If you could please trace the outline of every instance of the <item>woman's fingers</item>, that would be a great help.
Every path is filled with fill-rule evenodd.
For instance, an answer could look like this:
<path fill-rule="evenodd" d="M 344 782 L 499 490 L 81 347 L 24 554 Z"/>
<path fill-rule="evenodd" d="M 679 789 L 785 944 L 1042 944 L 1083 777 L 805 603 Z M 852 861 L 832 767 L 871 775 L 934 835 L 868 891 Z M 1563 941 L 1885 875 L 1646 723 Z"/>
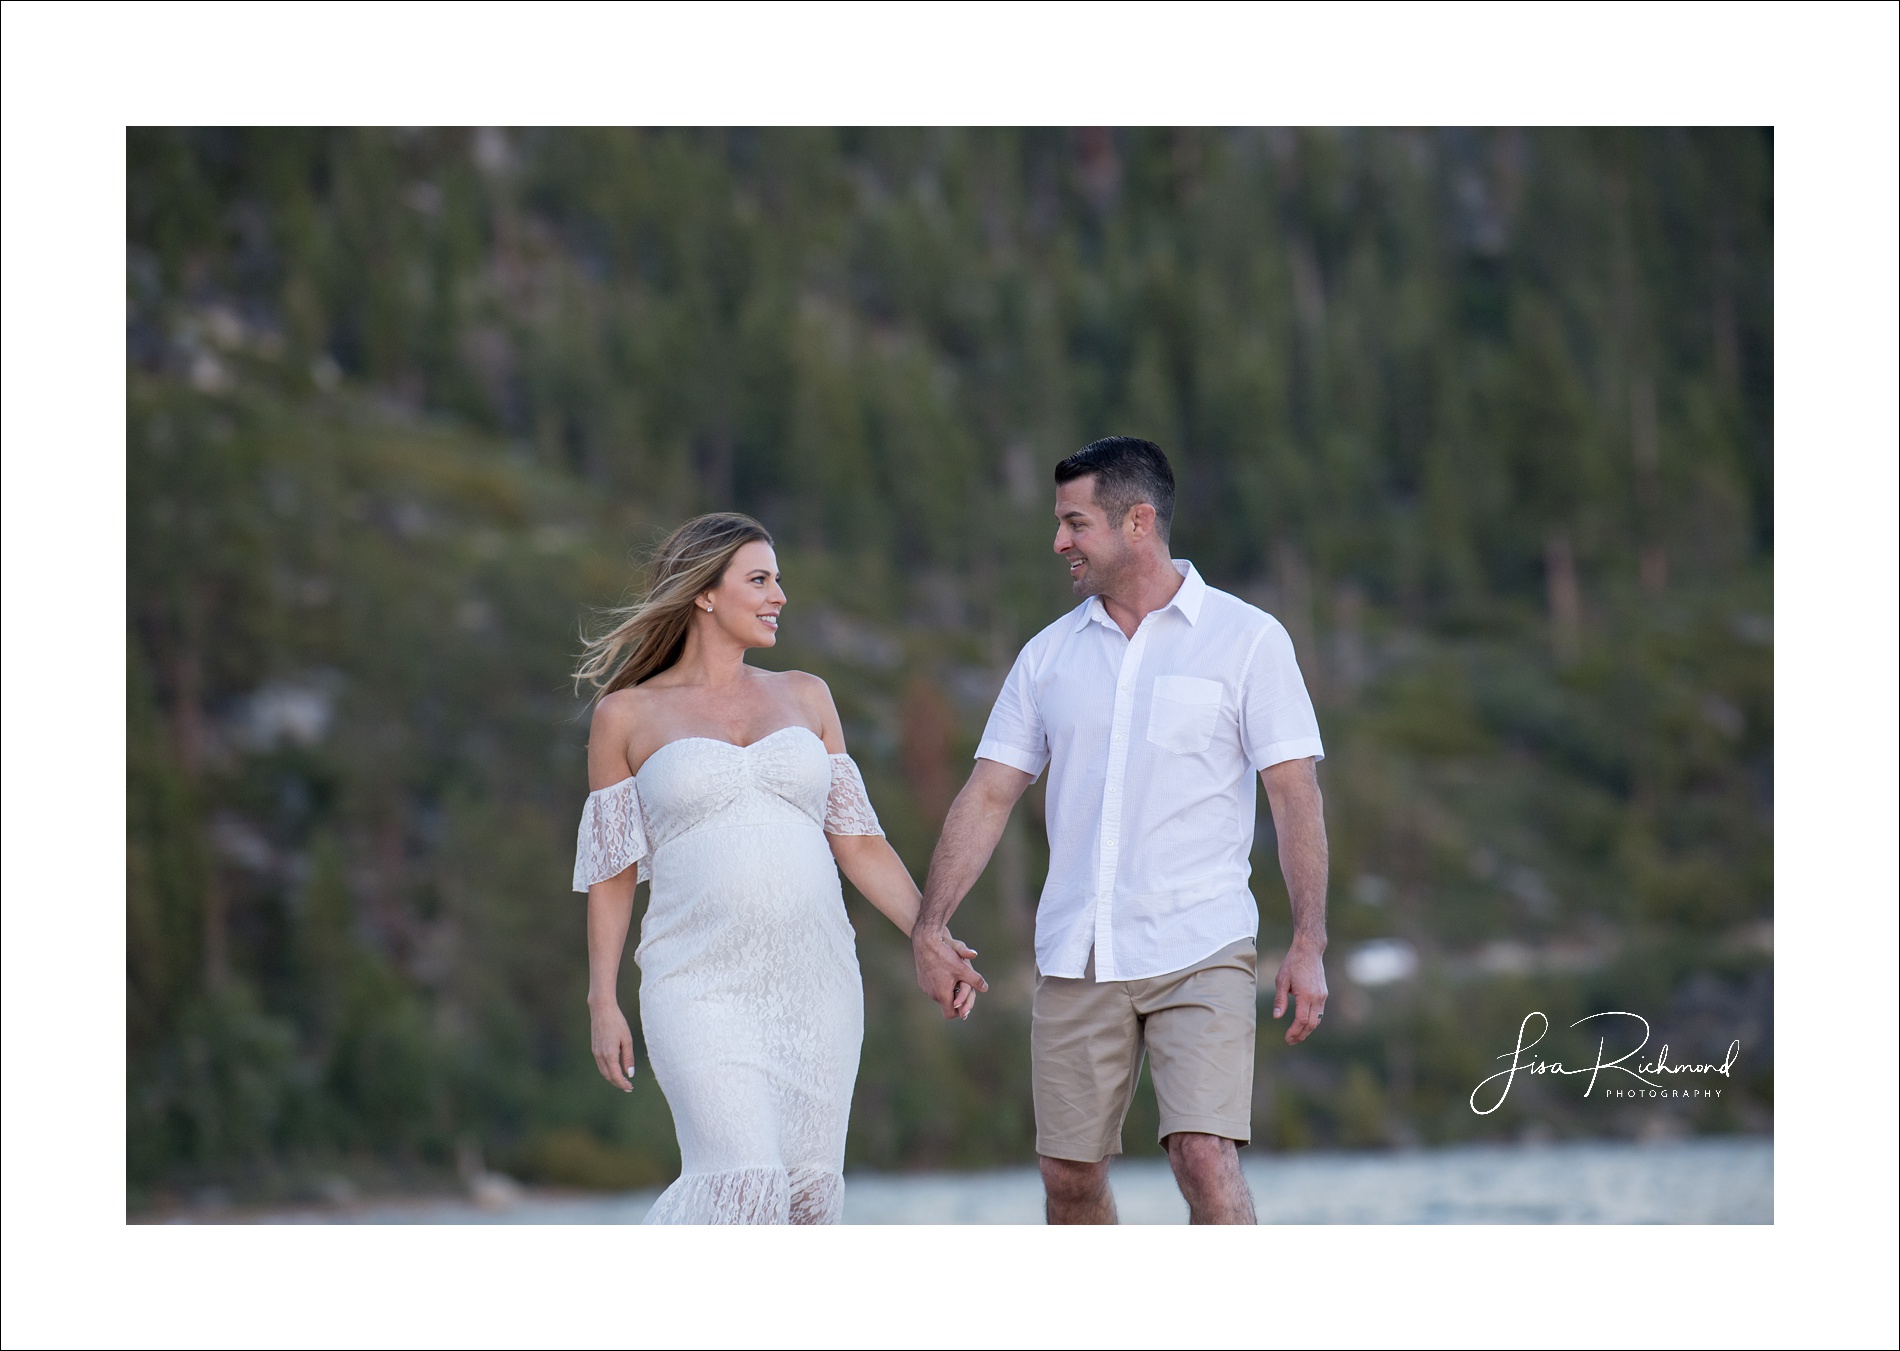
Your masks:
<path fill-rule="evenodd" d="M 597 1068 L 604 1078 L 611 1084 L 619 1086 L 612 1056 L 596 1051 L 595 1057 Z"/>
<path fill-rule="evenodd" d="M 631 1092 L 630 1079 L 634 1064 L 630 1029 L 622 1018 L 617 1018 L 618 1026 L 602 1027 L 599 1023 L 595 1024 L 592 1039 L 593 1056 L 602 1075 L 610 1084 L 624 1092 Z"/>
<path fill-rule="evenodd" d="M 988 988 L 987 981 L 965 958 L 959 961 L 961 969 L 961 976 L 974 992 L 987 992 Z"/>

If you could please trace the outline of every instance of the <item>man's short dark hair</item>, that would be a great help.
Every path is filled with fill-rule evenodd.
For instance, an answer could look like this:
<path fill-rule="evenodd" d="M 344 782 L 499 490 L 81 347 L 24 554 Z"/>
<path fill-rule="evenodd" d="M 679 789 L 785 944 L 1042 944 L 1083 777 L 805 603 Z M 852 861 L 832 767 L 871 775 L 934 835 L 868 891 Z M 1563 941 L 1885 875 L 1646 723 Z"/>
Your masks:
<path fill-rule="evenodd" d="M 1175 498 L 1175 481 L 1169 461 L 1158 445 L 1145 439 L 1125 436 L 1111 436 L 1094 441 L 1058 463 L 1053 477 L 1058 485 L 1089 475 L 1095 476 L 1094 498 L 1107 514 L 1110 524 L 1118 526 L 1132 506 L 1145 501 L 1155 509 L 1156 529 L 1164 542 L 1168 539 Z"/>

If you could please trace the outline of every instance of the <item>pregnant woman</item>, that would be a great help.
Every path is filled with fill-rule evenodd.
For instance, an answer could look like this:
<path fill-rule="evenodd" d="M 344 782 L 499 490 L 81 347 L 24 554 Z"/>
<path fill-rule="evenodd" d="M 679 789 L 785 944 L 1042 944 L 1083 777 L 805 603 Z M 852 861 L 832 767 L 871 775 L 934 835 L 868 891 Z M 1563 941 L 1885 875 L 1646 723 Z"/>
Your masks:
<path fill-rule="evenodd" d="M 908 935 L 918 914 L 919 889 L 880 831 L 825 682 L 802 672 L 765 672 L 744 663 L 747 650 L 774 645 L 785 600 L 770 534 L 747 516 L 722 512 L 686 522 L 660 546 L 645 599 L 617 614 L 611 631 L 591 642 L 576 676 L 600 689 L 589 738 L 590 792 L 580 826 L 574 886 L 587 892 L 592 1050 L 603 1077 L 625 1092 L 635 1065 L 630 1027 L 617 1002 L 617 978 L 638 880 L 652 884 L 635 959 L 641 971 L 640 1006 L 651 1064 L 672 1111 L 682 1156 L 682 1176 L 655 1202 L 647 1223 L 836 1223 L 842 1214 L 845 1131 L 863 1032 L 862 986 L 838 875 L 841 870 L 873 905 Z M 976 953 L 952 942 L 961 977 L 953 1008 L 964 1018 L 985 982 L 965 960 Z"/>

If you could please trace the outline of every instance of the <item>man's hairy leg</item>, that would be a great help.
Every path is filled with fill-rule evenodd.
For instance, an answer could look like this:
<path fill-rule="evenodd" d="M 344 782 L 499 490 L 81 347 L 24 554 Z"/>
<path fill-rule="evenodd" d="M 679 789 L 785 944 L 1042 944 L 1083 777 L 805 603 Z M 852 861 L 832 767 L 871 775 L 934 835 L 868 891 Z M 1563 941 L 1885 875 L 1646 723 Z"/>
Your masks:
<path fill-rule="evenodd" d="M 1085 1163 L 1042 1156 L 1040 1162 L 1046 1198 L 1046 1219 L 1048 1224 L 1117 1224 L 1118 1220 L 1112 1193 L 1108 1184 L 1108 1160 Z"/>
<path fill-rule="evenodd" d="M 1191 1224 L 1257 1224 L 1252 1198 L 1238 1162 L 1237 1148 L 1232 1140 L 1195 1132 L 1177 1132 L 1166 1137 L 1166 1148 L 1178 1185 L 1189 1206 Z"/>

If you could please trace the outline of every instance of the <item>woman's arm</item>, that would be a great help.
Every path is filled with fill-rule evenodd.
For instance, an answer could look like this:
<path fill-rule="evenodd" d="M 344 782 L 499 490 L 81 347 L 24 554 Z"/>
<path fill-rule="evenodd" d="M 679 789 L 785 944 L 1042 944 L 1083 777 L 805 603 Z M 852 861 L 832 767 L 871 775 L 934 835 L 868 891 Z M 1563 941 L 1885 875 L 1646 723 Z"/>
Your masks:
<path fill-rule="evenodd" d="M 922 897 L 907 868 L 885 837 L 878 835 L 826 835 L 841 871 L 878 911 L 891 920 L 907 937 L 912 933 L 919 911 Z M 952 1014 L 966 1019 L 979 990 L 988 986 L 957 981 Z M 951 937 L 949 946 L 966 962 L 978 952 Z"/>
<path fill-rule="evenodd" d="M 903 861 L 882 835 L 843 835 L 827 833 L 827 840 L 843 874 L 882 913 L 909 937 L 921 907 L 921 894 Z M 801 682 L 799 693 L 805 711 L 819 723 L 821 737 L 829 754 L 847 754 L 841 722 L 827 684 L 822 679 L 803 673 L 794 673 Z M 976 993 L 988 987 L 972 968 L 973 982 L 957 986 L 955 1008 L 966 1018 Z M 950 944 L 965 960 L 978 954 L 952 937 Z"/>
<path fill-rule="evenodd" d="M 636 884 L 636 868 L 631 866 L 613 878 L 589 886 L 587 909 L 587 935 L 590 979 L 587 999 L 590 1019 L 592 1050 L 598 1069 L 610 1084 L 630 1093 L 635 1061 L 631 1028 L 617 1001 L 617 982 L 626 937 L 630 928 Z"/>
<path fill-rule="evenodd" d="M 827 833 L 827 840 L 842 872 L 872 904 L 908 936 L 914 926 L 922 897 L 905 865 L 883 835 L 844 835 Z M 800 672 L 789 674 L 799 681 L 797 691 L 803 711 L 819 723 L 822 740 L 829 755 L 847 755 L 840 718 L 827 684 L 821 678 Z"/>
<path fill-rule="evenodd" d="M 921 903 L 921 895 L 906 866 L 885 837 L 874 835 L 826 835 L 841 871 L 878 911 L 887 917 L 908 937 L 913 929 Z"/>
<path fill-rule="evenodd" d="M 626 938 L 630 928 L 637 881 L 637 867 L 630 866 L 615 876 L 588 886 L 587 933 L 589 968 L 588 1003 L 593 1054 L 601 1074 L 611 1085 L 631 1093 L 630 1077 L 635 1066 L 631 1029 L 618 1003 L 617 984 Z M 616 784 L 632 775 L 627 753 L 635 715 L 633 691 L 617 691 L 597 704 L 591 723 L 588 747 L 589 788 L 594 791 Z"/>

